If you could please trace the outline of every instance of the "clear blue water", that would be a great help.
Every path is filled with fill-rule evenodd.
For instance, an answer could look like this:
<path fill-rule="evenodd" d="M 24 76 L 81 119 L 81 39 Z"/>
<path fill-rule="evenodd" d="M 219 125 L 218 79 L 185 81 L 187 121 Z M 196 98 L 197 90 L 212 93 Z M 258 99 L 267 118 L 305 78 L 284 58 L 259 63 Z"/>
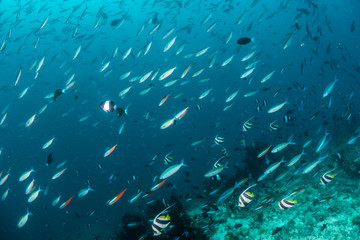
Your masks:
<path fill-rule="evenodd" d="M 359 2 L 284 1 L 280 3 L 265 1 L 169 1 L 46 1 L 1 1 L 0 6 L 0 73 L 0 111 L 4 121 L 0 127 L 2 152 L 0 158 L 0 170 L 2 177 L 9 173 L 8 179 L 0 188 L 1 194 L 10 188 L 7 198 L 0 202 L 1 223 L 0 232 L 3 239 L 91 239 L 99 235 L 106 240 L 122 227 L 121 219 L 125 213 L 136 213 L 149 220 L 157 215 L 146 216 L 147 201 L 169 199 L 171 186 L 167 184 L 148 197 L 129 204 L 128 200 L 137 193 L 139 185 L 145 193 L 159 180 L 152 181 L 169 166 L 164 164 L 163 157 L 172 150 L 175 164 L 184 159 L 189 169 L 183 168 L 166 181 L 176 188 L 176 194 L 184 198 L 203 193 L 204 175 L 222 155 L 218 148 L 213 146 L 216 134 L 225 138 L 223 145 L 229 153 L 229 168 L 221 175 L 229 179 L 238 167 L 252 175 L 256 170 L 247 168 L 243 160 L 245 153 L 241 140 L 245 141 L 245 147 L 275 144 L 286 141 L 292 133 L 297 144 L 293 152 L 285 154 L 286 160 L 301 150 L 301 146 L 310 139 L 317 144 L 326 131 L 332 132 L 352 126 L 358 126 L 359 78 Z M 113 100 L 118 107 L 127 108 L 127 115 L 119 118 L 116 114 L 102 111 L 98 104 L 105 100 Z M 25 189 L 32 179 L 42 189 L 48 188 L 46 195 L 42 191 L 34 202 L 29 204 Z M 185 116 L 167 129 L 160 129 L 161 124 L 186 107 L 190 108 Z M 67 90 L 55 101 L 44 96 L 67 87 L 66 83 L 73 73 L 75 85 Z M 61 203 L 70 197 L 75 196 L 66 208 L 52 207 L 52 201 L 61 194 Z M 260 60 L 253 73 L 245 79 L 240 79 L 246 67 L 256 60 Z M 59 179 L 50 180 L 57 171 L 56 166 L 64 161 L 67 169 Z M 109 206 L 105 203 L 126 187 L 126 193 L 116 204 Z M 82 198 L 77 197 L 78 191 L 87 187 L 87 179 L 95 191 Z M 323 98 L 324 88 L 336 78 L 340 79 L 328 97 Z M 17 224 L 28 208 L 32 214 L 24 227 L 18 229 Z M 286 100 L 288 104 L 276 113 L 268 114 L 269 108 Z M 254 116 L 254 125 L 247 133 L 242 130 L 243 122 Z M 32 168 L 36 170 L 25 182 L 18 182 L 20 175 Z M 165 80 L 159 81 L 159 76 L 167 70 L 176 66 L 174 73 Z M 137 78 L 134 82 L 128 82 L 134 77 L 144 75 L 151 71 L 151 76 L 141 84 Z M 269 132 L 269 124 L 277 119 L 281 129 L 275 132 Z M 237 40 L 242 37 L 254 38 L 248 45 L 238 45 Z M 107 158 L 103 157 L 105 150 L 117 143 L 116 149 Z M 163 52 L 165 45 L 177 35 L 175 43 L 167 52 Z M 195 54 L 206 47 L 210 48 L 201 56 L 184 58 L 189 54 Z M 192 67 L 184 79 L 179 78 L 189 63 Z M 266 83 L 260 83 L 261 79 L 274 70 L 274 74 Z M 205 99 L 199 99 L 200 94 L 209 88 L 213 89 Z M 254 50 L 256 55 L 246 62 L 240 60 Z M 54 137 L 54 143 L 43 151 L 42 145 Z M 119 97 L 120 91 L 128 87 L 132 88 L 123 98 Z M 118 27 L 110 25 L 116 19 L 123 19 L 123 24 Z M 238 94 L 229 104 L 224 101 L 237 90 Z M 280 161 L 281 155 L 270 155 L 270 162 Z M 26 121 L 36 113 L 32 126 L 26 127 Z M 46 167 L 48 153 L 53 153 L 53 162 Z M 169 92 L 169 99 L 159 108 L 159 102 Z M 164 84 L 175 79 L 179 79 L 174 85 L 164 88 Z M 233 60 L 222 68 L 222 63 L 234 54 Z M 131 47 L 133 52 L 123 61 L 123 55 Z M 165 39 L 161 39 L 172 27 L 175 31 Z M 151 84 L 152 88 L 148 94 L 139 94 Z M 151 166 L 147 166 L 158 152 L 160 156 Z M 284 44 L 291 35 L 293 40 L 285 50 Z M 179 55 L 174 54 L 183 43 L 185 48 Z M 244 93 L 259 91 L 253 96 L 245 98 Z M 153 44 L 145 56 L 144 50 L 149 42 Z M 129 71 L 131 75 L 121 81 L 120 76 Z M 109 61 L 109 67 L 101 73 L 100 68 Z M 191 76 L 203 67 L 203 73 L 196 77 Z M 210 62 L 216 54 L 215 66 L 209 68 Z M 306 88 L 302 91 L 295 86 L 296 81 Z M 82 49 L 74 60 L 74 54 L 80 45 Z M 213 22 L 217 24 L 210 32 L 206 31 Z M 263 162 L 256 166 L 264 170 L 267 165 Z M 27 88 L 27 93 L 19 100 L 19 94 Z M 313 120 L 308 119 L 319 110 L 319 115 Z M 284 115 L 291 116 L 290 122 L 284 122 Z M 191 143 L 204 139 L 195 148 Z M 124 122 L 124 131 L 119 135 L 119 129 Z M 139 179 L 128 183 L 135 174 Z M 153 34 L 149 33 L 159 24 L 159 28 Z M 44 61 L 35 78 L 42 57 Z M 114 181 L 108 181 L 111 175 L 117 176 Z M 203 83 L 198 82 L 205 78 L 211 79 Z M 46 105 L 45 111 L 39 114 L 40 109 Z M 20 69 L 21 77 L 15 86 Z M 263 111 L 256 111 L 257 106 L 261 106 Z M 85 121 L 78 121 L 85 116 L 89 116 Z M 233 37 L 226 43 L 229 33 Z M 116 47 L 119 53 L 113 58 Z M 351 131 L 345 138 L 349 139 L 352 135 Z M 262 106 L 265 99 L 269 105 Z M 157 70 L 159 74 L 151 80 Z M 102 171 L 97 168 L 101 163 Z"/>

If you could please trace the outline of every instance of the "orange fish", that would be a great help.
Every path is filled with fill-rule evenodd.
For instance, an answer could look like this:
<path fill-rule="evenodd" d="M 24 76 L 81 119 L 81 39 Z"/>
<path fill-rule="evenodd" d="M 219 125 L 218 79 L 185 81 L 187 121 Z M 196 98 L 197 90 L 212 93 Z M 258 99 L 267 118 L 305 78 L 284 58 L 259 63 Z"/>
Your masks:
<path fill-rule="evenodd" d="M 0 181 L 0 186 L 4 184 L 8 178 L 10 174 L 9 173 L 3 177 Z"/>
<path fill-rule="evenodd" d="M 127 189 L 125 188 L 123 191 L 118 194 L 112 199 L 107 202 L 108 205 L 112 205 L 118 201 L 123 195 Z"/>
<path fill-rule="evenodd" d="M 269 146 L 257 155 L 257 158 L 260 158 L 266 154 L 272 146 L 271 144 L 270 146 Z"/>
<path fill-rule="evenodd" d="M 152 192 L 158 189 L 164 184 L 167 179 L 164 179 L 164 180 L 152 187 L 150 191 Z"/>
<path fill-rule="evenodd" d="M 105 151 L 104 156 L 105 157 L 109 156 L 115 149 L 117 146 L 117 144 L 114 145 L 114 146 L 110 148 Z"/>
<path fill-rule="evenodd" d="M 72 200 L 73 196 L 70 197 L 70 198 L 63 203 L 61 204 L 59 208 L 62 209 L 66 207 L 70 202 Z"/>
<path fill-rule="evenodd" d="M 168 98 L 169 97 L 169 93 L 160 101 L 159 106 L 162 106 Z"/>

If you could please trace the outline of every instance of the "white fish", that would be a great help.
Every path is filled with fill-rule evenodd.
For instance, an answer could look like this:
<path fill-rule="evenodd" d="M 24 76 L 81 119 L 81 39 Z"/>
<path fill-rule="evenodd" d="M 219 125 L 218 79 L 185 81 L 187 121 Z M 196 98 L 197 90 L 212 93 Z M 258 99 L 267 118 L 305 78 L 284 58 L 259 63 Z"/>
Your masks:
<path fill-rule="evenodd" d="M 199 100 L 205 98 L 212 90 L 212 88 L 209 89 L 205 91 L 199 96 Z"/>
<path fill-rule="evenodd" d="M 209 65 L 209 68 L 212 68 L 214 66 L 216 59 L 216 55 L 215 53 Z"/>
<path fill-rule="evenodd" d="M 268 74 L 259 82 L 264 83 L 267 81 L 272 77 L 275 72 L 275 70 L 273 71 Z"/>
<path fill-rule="evenodd" d="M 172 80 L 168 82 L 165 84 L 164 83 L 164 87 L 168 87 L 173 85 L 179 80 L 177 79 L 173 80 Z"/>
<path fill-rule="evenodd" d="M 234 54 L 231 56 L 222 63 L 221 66 L 223 67 L 227 65 L 232 61 L 234 56 L 236 55 Z"/>
<path fill-rule="evenodd" d="M 291 43 L 293 36 L 294 35 L 290 35 L 288 39 L 286 41 L 283 47 L 284 50 L 289 47 L 289 46 Z"/>
<path fill-rule="evenodd" d="M 75 76 L 75 73 L 73 73 L 69 78 L 65 84 L 66 85 L 70 84 L 73 80 Z"/>
<path fill-rule="evenodd" d="M 305 174 L 310 172 L 311 171 L 326 158 L 329 156 L 327 155 L 323 157 L 320 157 L 316 160 L 309 164 L 303 169 L 302 174 Z"/>
<path fill-rule="evenodd" d="M 123 131 L 125 126 L 125 121 L 120 127 L 118 133 L 119 135 L 122 134 Z"/>
<path fill-rule="evenodd" d="M 144 56 L 147 55 L 147 54 L 149 51 L 152 45 L 152 41 L 150 41 L 145 48 L 144 55 L 143 53 Z"/>
<path fill-rule="evenodd" d="M 331 92 L 333 89 L 336 82 L 339 81 L 338 78 L 335 77 L 335 80 L 329 84 L 327 86 L 324 91 L 323 96 L 323 98 L 327 97 Z"/>
<path fill-rule="evenodd" d="M 165 129 L 169 127 L 174 124 L 174 120 L 176 119 L 172 118 L 167 120 L 160 126 L 160 129 Z"/>
<path fill-rule="evenodd" d="M 206 53 L 207 51 L 210 47 L 206 47 L 208 48 L 205 48 L 199 51 L 195 54 L 195 57 L 198 57 Z"/>
<path fill-rule="evenodd" d="M 271 153 L 276 153 L 281 151 L 287 147 L 289 145 L 294 145 L 297 143 L 291 142 L 290 140 L 287 142 L 281 143 L 275 146 L 271 151 Z"/>
<path fill-rule="evenodd" d="M 271 165 L 265 170 L 264 175 L 267 175 L 273 172 L 279 167 L 282 162 L 285 162 L 284 159 L 281 159 L 281 161 L 274 163 Z"/>
<path fill-rule="evenodd" d="M 327 137 L 330 133 L 329 133 L 326 131 L 324 136 L 320 142 L 319 143 L 316 150 L 316 153 L 320 152 L 328 143 L 330 141 L 326 141 Z"/>
<path fill-rule="evenodd" d="M 164 72 L 159 78 L 160 81 L 165 79 L 171 75 L 177 67 L 176 66 Z"/>
<path fill-rule="evenodd" d="M 159 68 L 153 75 L 151 79 L 152 82 L 154 79 L 155 79 L 159 72 Z"/>
<path fill-rule="evenodd" d="M 58 197 L 53 200 L 52 205 L 52 206 L 56 206 L 59 202 L 61 198 L 61 195 L 58 196 Z"/>
<path fill-rule="evenodd" d="M 42 191 L 42 189 L 40 189 L 40 186 L 37 191 L 34 192 L 30 195 L 28 199 L 28 203 L 30 203 L 34 201 L 35 201 L 38 196 L 40 191 Z"/>
<path fill-rule="evenodd" d="M 2 201 L 6 200 L 7 197 L 10 189 L 8 187 L 3 194 L 1 200 L 2 198 Z"/>
<path fill-rule="evenodd" d="M 231 39 L 233 35 L 233 34 L 234 33 L 230 32 L 225 41 L 225 44 L 228 44 Z"/>
<path fill-rule="evenodd" d="M 66 160 L 62 162 L 56 166 L 57 169 L 61 168 L 68 162 Z"/>
<path fill-rule="evenodd" d="M 237 95 L 239 91 L 238 89 L 237 91 L 233 93 L 227 98 L 225 102 L 229 102 L 233 100 Z"/>
<path fill-rule="evenodd" d="M 171 176 L 177 172 L 182 166 L 186 166 L 188 165 L 184 164 L 184 158 L 180 164 L 176 164 L 170 167 L 163 171 L 163 173 L 161 174 L 159 178 L 161 179 L 165 179 Z"/>
<path fill-rule="evenodd" d="M 116 47 L 113 54 L 113 58 L 115 58 L 117 56 L 118 50 L 120 48 Z"/>
<path fill-rule="evenodd" d="M 20 68 L 19 72 L 16 79 L 14 86 L 16 86 L 18 83 L 22 73 L 22 69 Z"/>
<path fill-rule="evenodd" d="M 26 223 L 28 220 L 28 216 L 32 215 L 32 212 L 31 214 L 27 208 L 27 213 L 23 216 L 21 217 L 18 223 L 18 228 L 22 228 Z"/>
<path fill-rule="evenodd" d="M 7 113 L 5 113 L 2 118 L 0 122 L 0 126 L 3 124 L 7 116 Z"/>
<path fill-rule="evenodd" d="M 47 16 L 47 17 L 43 22 L 39 29 L 40 30 L 45 27 L 46 24 L 49 18 L 49 16 Z"/>
<path fill-rule="evenodd" d="M 34 115 L 30 117 L 27 121 L 25 125 L 25 127 L 30 127 L 33 123 L 35 119 L 36 115 L 35 113 Z"/>
<path fill-rule="evenodd" d="M 193 78 L 198 76 L 206 69 L 204 68 L 203 68 L 199 70 L 192 75 Z"/>
<path fill-rule="evenodd" d="M 54 92 L 50 93 L 45 96 L 44 95 L 44 99 L 50 99 L 54 97 L 54 93 L 52 93 Z"/>
<path fill-rule="evenodd" d="M 18 99 L 20 99 L 24 97 L 24 96 L 27 92 L 29 88 L 28 86 L 27 88 L 22 91 L 19 95 Z"/>
<path fill-rule="evenodd" d="M 244 94 L 244 97 L 250 97 L 258 93 L 258 91 L 252 91 L 254 92 L 249 92 Z"/>
<path fill-rule="evenodd" d="M 168 36 L 172 34 L 175 29 L 176 28 L 173 28 L 168 31 L 168 32 L 163 35 L 162 39 L 164 39 L 168 37 Z"/>
<path fill-rule="evenodd" d="M 305 148 L 309 146 L 309 145 L 312 141 L 312 139 L 308 140 L 308 141 L 304 143 L 303 148 Z"/>
<path fill-rule="evenodd" d="M 132 47 L 130 47 L 123 55 L 122 60 L 125 60 L 130 54 L 132 50 Z"/>
<path fill-rule="evenodd" d="M 20 182 L 25 180 L 29 177 L 32 172 L 36 172 L 32 169 L 30 170 L 25 172 L 20 176 L 19 180 Z"/>
<path fill-rule="evenodd" d="M 45 149 L 49 147 L 53 142 L 55 138 L 54 137 L 48 141 L 43 145 L 42 149 Z"/>
<path fill-rule="evenodd" d="M 245 56 L 240 60 L 242 61 L 247 61 L 248 60 L 255 55 L 256 51 L 254 51 L 250 53 Z"/>
<path fill-rule="evenodd" d="M 140 78 L 139 83 L 141 83 L 148 79 L 152 73 L 154 71 L 151 71 L 149 72 L 142 77 Z"/>
<path fill-rule="evenodd" d="M 111 61 L 109 61 L 104 64 L 102 66 L 99 71 L 100 72 L 102 72 L 106 70 L 109 66 Z"/>
<path fill-rule="evenodd" d="M 261 60 L 257 60 L 251 63 L 245 67 L 246 70 L 250 69 L 256 66 L 260 61 Z"/>
<path fill-rule="evenodd" d="M 79 199 L 80 198 L 83 197 L 87 195 L 89 191 L 94 191 L 89 185 L 87 189 L 81 189 L 78 194 Z"/>
<path fill-rule="evenodd" d="M 40 61 L 36 70 L 36 73 L 39 72 L 39 71 L 43 65 L 45 58 L 44 56 Z"/>
<path fill-rule="evenodd" d="M 176 55 L 178 55 L 184 50 L 185 44 L 185 43 L 181 45 L 178 49 L 176 53 Z"/>
<path fill-rule="evenodd" d="M 86 120 L 90 117 L 90 115 L 88 112 L 85 116 L 79 119 L 79 122 L 82 122 Z"/>
<path fill-rule="evenodd" d="M 166 52 L 167 51 L 172 47 L 176 40 L 177 36 L 176 35 L 173 39 L 168 42 L 164 48 L 163 52 Z"/>
<path fill-rule="evenodd" d="M 127 72 L 125 73 L 120 76 L 120 80 L 123 80 L 130 76 L 131 72 L 130 70 L 129 72 Z"/>
<path fill-rule="evenodd" d="M 73 57 L 73 59 L 74 61 L 77 57 L 81 50 L 81 44 L 77 49 Z"/>
<path fill-rule="evenodd" d="M 119 93 L 119 97 L 124 98 L 127 93 L 129 92 L 132 87 L 132 86 L 129 87 L 124 89 Z"/>
<path fill-rule="evenodd" d="M 301 159 L 302 155 L 306 154 L 305 153 L 303 149 L 302 152 L 299 154 L 295 156 L 291 159 L 287 165 L 289 167 L 294 165 L 295 164 Z"/>
<path fill-rule="evenodd" d="M 287 100 L 284 102 L 274 106 L 268 110 L 268 113 L 273 113 L 279 111 L 284 105 L 288 103 Z"/>
<path fill-rule="evenodd" d="M 149 86 L 151 87 L 146 88 L 139 93 L 139 95 L 144 95 L 148 93 L 153 87 Z"/>
<path fill-rule="evenodd" d="M 256 68 L 255 66 L 254 68 L 252 68 L 243 73 L 240 77 L 241 79 L 244 78 L 245 78 L 251 74 Z"/>

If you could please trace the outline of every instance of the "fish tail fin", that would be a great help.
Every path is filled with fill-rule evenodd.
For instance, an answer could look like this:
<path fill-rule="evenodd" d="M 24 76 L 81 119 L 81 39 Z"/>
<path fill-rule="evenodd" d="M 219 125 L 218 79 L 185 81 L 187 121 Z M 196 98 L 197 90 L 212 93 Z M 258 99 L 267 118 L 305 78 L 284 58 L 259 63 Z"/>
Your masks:
<path fill-rule="evenodd" d="M 184 163 L 184 157 L 181 162 L 181 166 L 190 167 Z"/>
<path fill-rule="evenodd" d="M 33 215 L 29 210 L 27 207 L 27 215 Z"/>

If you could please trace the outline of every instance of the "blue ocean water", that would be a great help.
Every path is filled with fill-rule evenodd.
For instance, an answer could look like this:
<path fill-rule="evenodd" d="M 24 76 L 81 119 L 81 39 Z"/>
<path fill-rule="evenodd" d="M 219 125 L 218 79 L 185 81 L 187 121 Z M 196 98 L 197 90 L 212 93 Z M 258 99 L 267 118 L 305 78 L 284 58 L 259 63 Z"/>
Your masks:
<path fill-rule="evenodd" d="M 336 156 L 336 148 L 355 137 L 352 150 L 357 153 L 360 147 L 356 137 L 359 132 L 359 30 L 358 1 L 263 1 L 160 1 L 4 1 L 0 1 L 0 70 L 2 74 L 0 85 L 1 134 L 0 179 L 0 194 L 9 193 L 0 201 L 1 223 L 1 239 L 116 239 L 116 232 L 121 232 L 124 226 L 123 217 L 127 214 L 138 214 L 146 220 L 141 223 L 147 231 L 132 239 L 152 239 L 151 220 L 161 211 L 174 202 L 182 203 L 185 212 L 195 206 L 194 202 L 205 204 L 214 201 L 209 195 L 209 191 L 247 177 L 260 188 L 268 189 L 272 177 L 257 181 L 268 166 L 264 158 L 255 158 L 259 151 L 270 145 L 274 146 L 291 138 L 293 143 L 280 153 L 267 154 L 271 165 L 284 157 L 286 161 L 302 151 L 304 143 L 312 139 L 311 147 L 305 150 L 307 156 L 289 175 L 322 155 Z M 183 158 L 186 165 L 165 181 L 164 185 L 147 197 L 143 197 L 159 180 L 160 174 L 169 167 L 180 163 Z M 223 164 L 229 162 L 217 181 L 203 177 L 224 154 Z M 121 116 L 98 107 L 102 102 L 108 100 L 127 112 Z M 25 189 L 34 178 L 34 190 L 42 189 L 34 202 L 29 203 Z M 158 239 L 188 239 L 184 236 L 170 236 L 176 226 L 165 231 Z M 333 159 L 329 167 L 323 163 L 319 176 L 334 167 L 342 169 Z M 32 213 L 23 227 L 17 227 L 21 218 L 28 210 Z M 329 135 L 323 150 L 315 152 L 327 131 Z M 78 197 L 78 191 L 89 186 L 93 189 L 83 198 Z M 124 195 L 111 206 L 106 203 L 125 189 Z M 31 169 L 36 170 L 24 181 L 20 182 L 18 177 Z M 140 189 L 143 194 L 134 204 L 128 202 Z M 280 110 L 268 114 L 269 108 L 285 102 Z M 173 118 L 175 123 L 161 130 L 162 123 Z M 236 197 L 225 202 L 237 205 L 239 193 L 236 189 Z M 169 153 L 173 159 L 171 164 L 164 164 L 164 157 Z M 60 204 L 73 196 L 71 203 L 60 210 Z M 251 38 L 248 44 L 238 44 L 239 38 Z M 173 73 L 161 81 L 161 75 L 173 68 Z M 117 144 L 115 150 L 105 158 L 105 151 Z M 61 169 L 66 171 L 57 179 L 51 179 Z M 243 128 L 247 119 L 252 124 L 246 132 Z M 278 124 L 277 130 L 269 131 L 270 123 Z M 60 194 L 61 200 L 55 207 L 51 204 Z M 159 200 L 160 206 L 152 207 L 151 200 Z M 187 108 L 186 114 L 181 118 L 175 115 Z M 165 52 L 164 47 L 174 39 L 174 44 Z M 242 74 L 253 68 L 253 72 L 241 79 Z M 43 150 L 44 144 L 53 138 L 52 144 Z M 224 138 L 223 142 L 214 143 L 216 136 Z M 167 100 L 159 107 L 160 101 L 168 94 Z M 120 97 L 122 91 L 130 87 L 129 92 Z M 207 90 L 211 90 L 206 97 L 199 97 Z M 61 95 L 55 97 L 55 90 L 60 90 Z M 53 161 L 47 159 L 51 152 Z M 356 163 L 354 173 L 358 175 Z M 127 78 L 122 76 L 131 71 Z M 207 235 L 211 240 L 211 231 Z"/>

